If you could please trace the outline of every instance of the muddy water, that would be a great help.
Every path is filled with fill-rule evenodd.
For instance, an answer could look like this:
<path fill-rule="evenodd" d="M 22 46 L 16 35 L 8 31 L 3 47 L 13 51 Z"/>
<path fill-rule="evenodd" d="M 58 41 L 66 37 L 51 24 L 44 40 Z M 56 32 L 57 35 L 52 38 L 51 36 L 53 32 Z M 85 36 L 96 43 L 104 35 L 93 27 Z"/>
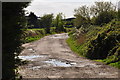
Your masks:
<path fill-rule="evenodd" d="M 40 62 L 45 63 L 47 64 L 45 65 L 49 64 L 55 67 L 70 67 L 77 64 L 78 63 L 73 62 L 63 61 L 55 59 L 48 59 L 50 60 L 42 61 Z M 28 56 L 18 56 L 20 59 L 30 61 L 35 61 L 39 58 L 44 58 L 48 56 L 44 55 L 30 55 Z M 41 68 L 43 65 L 39 66 L 34 66 L 33 69 Z"/>
<path fill-rule="evenodd" d="M 63 62 L 59 60 L 53 59 L 46 61 L 43 62 L 51 64 L 56 67 L 71 67 L 72 65 L 72 64 L 67 62 Z"/>
<path fill-rule="evenodd" d="M 84 62 L 86 61 L 80 61 L 76 62 L 70 61 L 65 61 L 58 59 L 48 59 L 46 60 L 42 60 L 38 62 L 43 63 L 44 63 L 44 65 L 36 66 L 31 66 L 30 70 L 31 69 L 38 69 L 44 67 L 44 66 L 49 67 L 51 66 L 56 67 L 88 67 L 86 66 L 90 67 L 88 66 L 93 67 L 101 67 L 95 64 L 85 63 Z M 19 58 L 24 60 L 31 61 L 36 61 L 40 58 L 43 59 L 44 58 L 48 58 L 48 56 L 46 55 L 31 55 L 27 56 L 19 56 Z M 81 63 L 81 64 L 80 65 L 80 63 Z"/>
<path fill-rule="evenodd" d="M 44 55 L 30 55 L 26 56 L 17 56 L 21 59 L 24 60 L 28 60 L 29 62 L 29 60 L 33 61 L 38 58 L 45 57 L 47 56 Z"/>

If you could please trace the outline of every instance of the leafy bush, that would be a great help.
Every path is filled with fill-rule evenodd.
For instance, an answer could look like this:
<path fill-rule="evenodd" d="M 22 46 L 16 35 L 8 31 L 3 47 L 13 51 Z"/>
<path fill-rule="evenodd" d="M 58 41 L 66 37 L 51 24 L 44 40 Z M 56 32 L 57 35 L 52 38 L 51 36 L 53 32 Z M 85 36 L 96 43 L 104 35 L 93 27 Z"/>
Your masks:
<path fill-rule="evenodd" d="M 110 22 L 112 19 L 116 18 L 117 13 L 113 11 L 108 11 L 110 12 L 105 11 L 100 13 L 99 14 L 95 19 L 95 20 L 94 24 L 98 25 L 102 25 Z M 116 15 L 115 16 L 115 14 L 116 14 Z"/>
<path fill-rule="evenodd" d="M 45 28 L 35 29 L 25 29 L 27 30 L 23 29 L 23 33 L 22 38 L 23 43 L 26 43 L 34 41 L 39 39 L 47 35 L 53 34 L 57 33 L 55 31 L 55 27 L 51 27 L 50 30 L 50 34 L 46 34 Z"/>
<path fill-rule="evenodd" d="M 106 26 L 99 31 L 97 36 L 94 36 L 94 38 L 88 42 L 88 49 L 86 54 L 87 54 L 86 58 L 87 57 L 91 59 L 104 59 L 108 57 L 108 54 L 110 54 L 110 51 L 116 46 L 118 46 L 120 39 L 120 32 L 119 34 L 120 26 L 119 27 L 120 23 L 116 22 L 112 22 Z"/>
<path fill-rule="evenodd" d="M 21 33 L 22 35 L 21 27 L 24 26 L 25 26 L 25 16 L 23 8 L 26 8 L 28 6 L 28 2 L 3 2 L 2 5 L 2 80 L 15 80 L 17 72 L 16 69 L 18 67 L 17 64 L 18 63 L 15 58 L 15 56 L 16 56 L 20 53 L 22 49 L 21 44 L 22 44 L 21 39 Z"/>
<path fill-rule="evenodd" d="M 109 64 L 115 66 L 119 68 L 120 66 L 120 64 L 118 64 L 120 60 L 120 31 L 119 33 L 120 29 L 120 21 L 116 21 L 114 20 L 112 21 L 108 24 L 107 24 L 102 27 L 95 26 L 91 26 L 89 27 L 87 32 L 83 34 L 87 37 L 84 38 L 85 41 L 81 42 L 78 42 L 79 39 L 79 41 L 83 40 L 83 36 L 84 37 L 80 32 L 81 32 L 81 29 L 77 31 L 75 28 L 73 31 L 69 32 L 70 37 L 67 41 L 68 44 L 74 52 L 75 52 L 90 59 L 92 59 L 99 60 L 107 64 Z M 81 36 L 82 37 L 77 37 L 77 36 Z M 83 30 L 86 28 L 82 29 Z"/>

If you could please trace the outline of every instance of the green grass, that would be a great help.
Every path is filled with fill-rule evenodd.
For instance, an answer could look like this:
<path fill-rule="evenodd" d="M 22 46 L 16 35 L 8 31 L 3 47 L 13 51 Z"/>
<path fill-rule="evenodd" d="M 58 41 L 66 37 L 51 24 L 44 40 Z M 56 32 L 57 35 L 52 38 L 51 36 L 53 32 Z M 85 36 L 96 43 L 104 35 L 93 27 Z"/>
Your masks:
<path fill-rule="evenodd" d="M 25 38 L 24 43 L 28 43 L 33 41 L 38 40 L 43 37 L 45 36 L 37 35 L 37 36 L 31 37 L 26 37 L 26 40 Z"/>
<path fill-rule="evenodd" d="M 26 36 L 24 40 L 23 39 L 23 43 L 27 43 L 38 40 L 44 37 L 44 36 L 53 35 L 51 34 L 56 34 L 55 29 L 55 27 L 51 27 L 50 32 L 51 33 L 47 34 L 45 33 L 45 29 L 44 28 L 36 29 L 26 29 L 24 32 L 25 36 Z M 32 34 L 33 34 L 33 35 L 32 36 Z"/>
<path fill-rule="evenodd" d="M 103 60 L 102 60 L 95 60 L 93 61 L 104 62 Z"/>
<path fill-rule="evenodd" d="M 79 56 L 83 56 L 84 54 L 84 47 L 85 49 L 84 44 L 81 45 L 77 44 L 77 42 L 70 37 L 70 39 L 69 37 L 66 41 L 69 46 L 73 52 L 77 53 Z"/>
<path fill-rule="evenodd" d="M 108 64 L 112 66 L 120 69 L 120 61 L 117 62 Z"/>
<path fill-rule="evenodd" d="M 36 28 L 38 29 L 34 28 L 36 29 L 25 29 L 28 30 L 43 30 L 43 28 Z"/>
<path fill-rule="evenodd" d="M 65 26 L 66 32 L 69 32 L 73 30 L 73 28 L 66 28 Z"/>
<path fill-rule="evenodd" d="M 37 35 L 33 37 L 32 36 L 28 37 L 26 37 L 26 40 L 25 38 L 24 43 L 27 43 L 35 41 L 40 39 L 44 37 L 44 36 L 53 35 L 51 34 L 56 34 L 55 31 L 54 33 L 42 35 Z"/>
<path fill-rule="evenodd" d="M 109 65 L 120 69 L 120 61 L 112 63 L 108 63 L 110 64 L 106 63 L 112 61 L 108 59 L 104 59 L 102 60 L 93 60 L 96 61 L 101 62 Z"/>
<path fill-rule="evenodd" d="M 31 30 L 43 30 L 45 28 L 35 28 L 31 29 L 20 29 L 23 30 L 28 30 L 26 31 Z"/>
<path fill-rule="evenodd" d="M 23 43 L 27 43 L 38 40 L 44 37 L 45 36 L 53 34 L 56 34 L 55 29 L 55 27 L 51 27 L 50 30 L 51 33 L 50 34 L 46 34 L 45 29 L 46 28 L 42 28 L 28 29 L 23 29 L 24 33 L 23 34 L 24 36 Z"/>

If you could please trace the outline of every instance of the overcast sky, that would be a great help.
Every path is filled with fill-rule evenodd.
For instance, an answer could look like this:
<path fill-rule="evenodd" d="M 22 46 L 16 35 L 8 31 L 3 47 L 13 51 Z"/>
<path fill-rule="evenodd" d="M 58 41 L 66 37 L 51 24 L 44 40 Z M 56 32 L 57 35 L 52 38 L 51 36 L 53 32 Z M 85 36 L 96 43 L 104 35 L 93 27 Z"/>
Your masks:
<path fill-rule="evenodd" d="M 66 18 L 73 17 L 74 13 L 74 9 L 75 9 L 82 5 L 86 5 L 90 6 L 90 5 L 94 4 L 95 1 L 110 1 L 116 5 L 118 1 L 120 1 L 120 0 L 33 0 L 32 1 L 30 4 L 25 10 L 27 10 L 27 12 L 33 12 L 38 16 L 40 16 L 38 17 L 45 15 L 43 14 L 48 14 L 53 13 L 56 17 L 56 13 L 57 14 L 61 12 L 65 14 Z"/>

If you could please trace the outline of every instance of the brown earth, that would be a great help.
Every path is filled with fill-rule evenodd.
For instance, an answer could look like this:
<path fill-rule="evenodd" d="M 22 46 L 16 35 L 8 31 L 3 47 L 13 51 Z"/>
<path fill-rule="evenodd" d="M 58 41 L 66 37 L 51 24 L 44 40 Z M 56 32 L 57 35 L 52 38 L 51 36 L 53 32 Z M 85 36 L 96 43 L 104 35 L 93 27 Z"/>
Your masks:
<path fill-rule="evenodd" d="M 72 52 L 65 41 L 68 37 L 67 33 L 61 33 L 63 34 L 58 34 L 47 36 L 37 41 L 36 41 L 29 43 L 23 44 L 23 45 L 25 48 L 21 53 L 19 57 L 21 58 L 29 61 L 28 64 L 20 66 L 19 68 L 19 72 L 23 77 L 24 78 L 118 78 L 118 69 L 115 68 L 104 64 L 99 62 L 94 61 L 81 57 L 76 54 Z"/>

